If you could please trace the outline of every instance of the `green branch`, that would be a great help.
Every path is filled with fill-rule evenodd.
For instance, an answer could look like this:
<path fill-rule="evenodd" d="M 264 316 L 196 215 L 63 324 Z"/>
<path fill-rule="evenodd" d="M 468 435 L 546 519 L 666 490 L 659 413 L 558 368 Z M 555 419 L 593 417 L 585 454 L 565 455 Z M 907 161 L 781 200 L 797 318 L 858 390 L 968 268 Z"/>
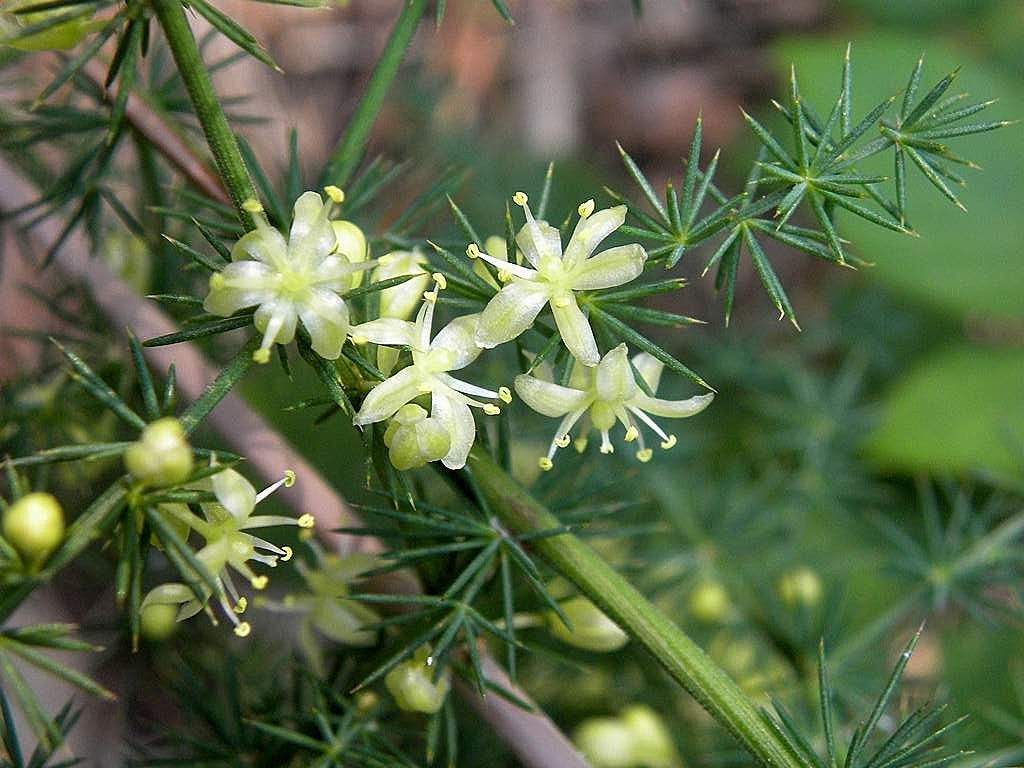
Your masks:
<path fill-rule="evenodd" d="M 427 0 L 405 0 L 402 10 L 367 85 L 366 89 L 344 133 L 325 167 L 321 179 L 322 185 L 333 184 L 342 187 L 349 181 L 361 159 L 373 124 L 381 108 L 387 92 L 396 75 L 403 56 L 426 9 Z"/>
<path fill-rule="evenodd" d="M 255 227 L 254 215 L 242 207 L 245 200 L 258 198 L 236 140 L 214 90 L 180 0 L 152 0 L 151 4 L 165 35 L 179 72 L 185 85 L 215 161 L 220 176 L 245 227 L 250 230 Z"/>
<path fill-rule="evenodd" d="M 772 768 L 799 768 L 799 764 L 781 738 L 769 728 L 759 712 L 737 685 L 705 654 L 703 650 L 588 546 L 571 533 L 535 539 L 530 545 L 561 574 L 571 581 L 634 639 L 645 647 L 679 684 L 687 690 L 763 764 Z M 470 453 L 468 467 L 504 525 L 518 533 L 540 532 L 558 527 L 562 523 L 513 480 L 478 444 Z"/>

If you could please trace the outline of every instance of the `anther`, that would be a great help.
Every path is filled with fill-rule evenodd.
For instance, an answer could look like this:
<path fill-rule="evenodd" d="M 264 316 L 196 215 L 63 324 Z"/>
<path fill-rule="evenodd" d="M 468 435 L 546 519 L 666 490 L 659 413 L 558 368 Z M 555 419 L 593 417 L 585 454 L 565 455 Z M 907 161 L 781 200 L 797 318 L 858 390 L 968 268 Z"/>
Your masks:
<path fill-rule="evenodd" d="M 675 435 L 669 435 L 668 439 L 661 442 L 661 447 L 666 450 L 670 449 L 676 445 L 677 439 Z"/>
<path fill-rule="evenodd" d="M 515 193 L 512 197 L 514 203 L 520 206 L 525 206 L 528 202 L 528 196 L 524 192 L 520 191 Z"/>
<path fill-rule="evenodd" d="M 443 290 L 447 288 L 447 282 L 446 278 L 443 274 L 439 272 L 432 273 L 432 277 L 436 283 L 438 288 Z"/>
<path fill-rule="evenodd" d="M 492 416 L 500 414 L 501 410 L 498 406 L 488 403 L 483 405 L 483 411 L 486 415 L 490 415 Z"/>
<path fill-rule="evenodd" d="M 233 607 L 234 612 L 237 614 L 243 614 L 248 606 L 248 602 L 246 597 L 241 596 Z"/>
<path fill-rule="evenodd" d="M 257 590 L 261 590 L 265 589 L 269 581 L 268 577 L 264 575 L 254 576 L 250 581 L 252 587 Z"/>
<path fill-rule="evenodd" d="M 512 402 L 513 399 L 511 391 L 508 387 L 504 386 L 500 386 L 498 390 L 498 395 L 499 399 L 508 404 Z"/>
<path fill-rule="evenodd" d="M 284 474 L 284 488 L 290 488 L 295 484 L 296 480 L 296 475 L 294 471 L 290 470 L 286 470 Z"/>
<path fill-rule="evenodd" d="M 252 353 L 252 360 L 258 364 L 265 364 L 269 362 L 270 358 L 270 350 L 267 348 L 259 348 Z"/>
<path fill-rule="evenodd" d="M 578 212 L 581 218 L 586 219 L 592 214 L 595 208 L 595 203 L 593 199 L 590 199 L 580 204 L 578 208 Z"/>
<path fill-rule="evenodd" d="M 292 558 L 294 553 L 291 547 L 287 546 L 283 546 L 282 549 L 284 550 L 285 554 L 279 558 L 281 562 L 288 562 Z"/>
<path fill-rule="evenodd" d="M 261 213 L 265 210 L 260 202 L 253 198 L 249 198 L 244 201 L 241 204 L 242 209 L 249 213 L 254 214 Z"/>
<path fill-rule="evenodd" d="M 551 459 L 545 456 L 541 456 L 538 460 L 538 465 L 542 471 L 550 471 L 553 467 L 553 463 Z"/>
<path fill-rule="evenodd" d="M 632 442 L 637 439 L 639 435 L 639 431 L 634 425 L 630 425 L 627 429 L 625 433 L 625 438 L 624 438 L 626 442 Z"/>
<path fill-rule="evenodd" d="M 247 622 L 240 622 L 234 629 L 234 634 L 241 638 L 247 637 L 251 631 L 251 625 Z"/>
<path fill-rule="evenodd" d="M 307 513 L 302 515 L 298 518 L 297 523 L 298 527 L 305 529 L 310 529 L 314 527 L 315 523 L 315 518 L 310 514 Z"/>
<path fill-rule="evenodd" d="M 323 188 L 325 193 L 335 204 L 341 204 L 345 198 L 344 192 L 338 187 L 334 185 L 329 185 Z"/>
<path fill-rule="evenodd" d="M 554 441 L 555 445 L 560 448 L 565 448 L 570 444 L 571 440 L 571 436 L 567 433 L 557 437 Z"/>
<path fill-rule="evenodd" d="M 478 247 L 475 243 L 471 243 L 466 247 L 466 252 L 467 256 L 471 259 L 476 259 L 480 257 L 480 252 Z"/>
<path fill-rule="evenodd" d="M 637 451 L 636 458 L 642 463 L 646 463 L 650 461 L 653 455 L 653 450 L 649 448 L 648 448 Z"/>

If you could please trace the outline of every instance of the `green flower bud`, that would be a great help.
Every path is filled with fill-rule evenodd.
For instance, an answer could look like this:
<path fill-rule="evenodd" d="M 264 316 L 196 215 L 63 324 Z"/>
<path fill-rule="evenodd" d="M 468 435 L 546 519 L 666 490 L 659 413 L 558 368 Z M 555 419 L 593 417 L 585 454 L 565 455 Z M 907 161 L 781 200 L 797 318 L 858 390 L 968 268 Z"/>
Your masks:
<path fill-rule="evenodd" d="M 598 652 L 609 652 L 618 650 L 625 646 L 629 639 L 628 635 L 589 600 L 581 595 L 559 603 L 562 610 L 571 623 L 570 629 L 553 610 L 546 614 L 550 631 L 560 640 L 575 647 Z"/>
<path fill-rule="evenodd" d="M 777 589 L 780 598 L 787 606 L 808 608 L 816 606 L 821 599 L 823 588 L 821 580 L 817 573 L 809 567 L 801 566 L 786 573 L 778 580 Z"/>
<path fill-rule="evenodd" d="M 679 764 L 679 759 L 671 736 L 661 717 L 652 709 L 644 705 L 635 705 L 627 708 L 620 714 L 620 720 L 629 731 L 632 737 L 632 753 L 634 764 L 654 768 L 669 768 Z"/>
<path fill-rule="evenodd" d="M 722 584 L 713 580 L 707 579 L 700 582 L 691 590 L 688 601 L 688 608 L 690 612 L 697 620 L 708 623 L 715 623 L 722 622 L 728 615 L 730 608 L 730 601 L 728 593 Z"/>
<path fill-rule="evenodd" d="M 451 443 L 450 433 L 438 419 L 429 417 L 423 408 L 415 404 L 407 404 L 400 409 L 392 419 L 385 432 L 384 440 L 389 449 L 389 456 L 392 463 L 396 468 L 402 471 L 422 466 L 429 462 L 441 459 L 448 453 Z"/>
<path fill-rule="evenodd" d="M 433 714 L 440 710 L 449 689 L 448 673 L 444 673 L 435 683 L 433 679 L 433 663 L 430 646 L 422 646 L 411 659 L 395 667 L 385 677 L 385 686 L 395 699 L 399 708 L 406 711 Z"/>
<path fill-rule="evenodd" d="M 153 603 L 145 606 L 141 611 L 140 620 L 140 632 L 142 637 L 151 642 L 162 642 L 174 634 L 178 626 L 177 617 L 179 610 L 178 605 Z"/>
<path fill-rule="evenodd" d="M 171 416 L 153 422 L 146 426 L 139 440 L 125 451 L 124 462 L 127 469 L 136 479 L 142 482 L 159 485 L 172 485 L 184 481 L 193 471 L 193 455 L 180 422 Z"/>
<path fill-rule="evenodd" d="M 366 261 L 368 254 L 367 241 L 363 232 L 357 225 L 350 221 L 341 220 L 331 222 L 337 242 L 336 251 L 345 257 L 350 264 L 358 264 Z M 352 288 L 356 288 L 362 283 L 364 271 L 356 271 L 350 278 Z"/>
<path fill-rule="evenodd" d="M 572 740 L 583 754 L 589 764 L 596 768 L 632 768 L 636 765 L 633 747 L 634 737 L 629 727 L 618 719 L 608 718 L 594 718 L 583 722 L 576 730 Z"/>
<path fill-rule="evenodd" d="M 35 492 L 26 495 L 7 508 L 3 515 L 2 528 L 5 539 L 15 548 L 28 564 L 33 566 L 41 563 L 57 548 L 64 538 L 65 527 L 63 511 L 58 501 L 49 493 Z"/>

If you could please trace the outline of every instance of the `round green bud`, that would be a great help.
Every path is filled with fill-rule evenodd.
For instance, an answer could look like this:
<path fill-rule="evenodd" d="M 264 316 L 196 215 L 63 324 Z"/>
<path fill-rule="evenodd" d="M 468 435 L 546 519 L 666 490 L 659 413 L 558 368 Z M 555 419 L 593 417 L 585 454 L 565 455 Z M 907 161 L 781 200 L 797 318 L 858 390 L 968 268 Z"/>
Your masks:
<path fill-rule="evenodd" d="M 146 606 L 142 609 L 140 617 L 140 633 L 143 638 L 151 642 L 162 642 L 174 634 L 178 626 L 177 617 L 179 610 L 178 605 L 153 603 Z"/>
<path fill-rule="evenodd" d="M 433 714 L 440 710 L 449 689 L 448 674 L 443 674 L 435 683 L 433 676 L 432 660 L 429 647 L 425 646 L 419 649 L 411 659 L 398 665 L 385 676 L 385 686 L 394 698 L 399 708 L 405 711 Z"/>
<path fill-rule="evenodd" d="M 559 615 L 553 611 L 549 611 L 546 616 L 551 633 L 564 642 L 575 647 L 597 652 L 609 652 L 619 650 L 628 643 L 629 636 L 589 600 L 581 595 L 559 603 L 560 607 L 572 626 L 567 626 Z"/>
<path fill-rule="evenodd" d="M 650 707 L 643 705 L 634 705 L 624 709 L 619 718 L 629 731 L 632 737 L 632 752 L 634 764 L 646 766 L 648 768 L 670 768 L 680 762 L 669 731 L 660 716 Z"/>
<path fill-rule="evenodd" d="M 583 722 L 573 734 L 573 741 L 583 754 L 589 764 L 596 768 L 632 768 L 637 765 L 634 756 L 634 736 L 629 727 L 621 720 L 610 718 L 593 718 Z"/>
<path fill-rule="evenodd" d="M 384 440 L 389 449 L 389 456 L 392 463 L 396 468 L 403 471 L 422 466 L 429 462 L 441 459 L 449 452 L 452 437 L 446 427 L 437 418 L 429 417 L 423 408 L 415 404 L 407 404 L 396 413 L 385 431 Z"/>
<path fill-rule="evenodd" d="M 809 567 L 801 566 L 786 573 L 778 580 L 777 589 L 780 598 L 787 606 L 808 608 L 816 606 L 822 597 L 823 587 L 821 580 L 817 573 Z"/>
<path fill-rule="evenodd" d="M 351 221 L 342 220 L 331 222 L 337 242 L 336 251 L 342 255 L 352 264 L 366 262 L 368 253 L 366 237 L 361 229 Z M 362 283 L 364 272 L 360 271 L 352 274 L 351 278 L 351 287 L 356 288 Z"/>
<path fill-rule="evenodd" d="M 194 464 L 192 451 L 180 422 L 171 416 L 153 422 L 145 427 L 138 441 L 133 444 L 125 451 L 124 462 L 129 473 L 138 480 L 145 483 L 160 485 L 171 485 L 184 481 L 192 472 Z"/>
<path fill-rule="evenodd" d="M 40 564 L 63 542 L 65 530 L 63 510 L 56 498 L 47 493 L 33 492 L 24 496 L 7 508 L 3 515 L 2 528 L 4 537 L 25 560 L 30 565 Z"/>
<path fill-rule="evenodd" d="M 715 580 L 707 579 L 701 581 L 691 590 L 688 600 L 688 610 L 697 620 L 708 623 L 715 623 L 722 622 L 728 615 L 730 608 L 730 601 L 728 593 L 723 585 Z"/>

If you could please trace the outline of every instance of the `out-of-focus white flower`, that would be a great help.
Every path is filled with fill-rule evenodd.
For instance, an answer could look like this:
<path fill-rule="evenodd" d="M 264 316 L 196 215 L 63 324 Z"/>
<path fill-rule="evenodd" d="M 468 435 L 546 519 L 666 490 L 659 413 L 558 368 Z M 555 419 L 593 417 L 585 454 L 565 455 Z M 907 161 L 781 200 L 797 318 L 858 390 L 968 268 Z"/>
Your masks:
<path fill-rule="evenodd" d="M 611 248 L 592 256 L 599 244 L 623 224 L 627 207 L 619 206 L 595 212 L 592 199 L 579 206 L 580 219 L 563 254 L 559 231 L 546 222 L 534 219 L 525 194 L 519 191 L 512 199 L 524 209 L 527 221 L 516 236 L 516 242 L 530 267 L 509 262 L 507 253 L 503 258 L 479 250 L 476 245 L 470 245 L 467 252 L 470 257 L 483 259 L 496 266 L 509 281 L 490 301 L 483 311 L 475 340 L 481 347 L 491 348 L 516 338 L 531 326 L 545 305 L 549 304 L 563 342 L 576 359 L 586 366 L 597 366 L 600 355 L 590 324 L 577 302 L 575 292 L 613 287 L 629 282 L 641 274 L 647 258 L 644 248 L 637 243 Z"/>
<path fill-rule="evenodd" d="M 327 359 L 338 359 L 349 329 L 349 311 L 341 296 L 352 287 L 352 275 L 375 266 L 371 260 L 353 264 L 346 255 L 336 251 L 338 241 L 329 217 L 331 207 L 316 192 L 305 192 L 294 204 L 293 220 L 288 239 L 257 217 L 257 229 L 244 235 L 232 249 L 232 263 L 210 277 L 210 291 L 204 303 L 205 310 L 218 316 L 228 316 L 246 307 L 257 306 L 253 321 L 263 336 L 262 345 L 252 355 L 257 362 L 268 362 L 271 348 L 275 343 L 288 344 L 294 337 L 297 324 L 300 320 L 311 338 L 313 351 Z M 332 201 L 341 200 L 341 191 L 331 186 L 326 190 Z M 261 210 L 258 201 L 248 201 L 247 206 L 255 211 Z"/>
<path fill-rule="evenodd" d="M 243 637 L 250 633 L 250 625 L 237 619 L 247 606 L 247 599 L 240 595 L 229 572 L 229 567 L 246 579 L 255 590 L 265 589 L 268 580 L 266 576 L 258 575 L 247 565 L 250 560 L 272 567 L 293 557 L 290 547 L 280 547 L 248 532 L 258 528 L 293 525 L 308 529 L 314 525 L 313 517 L 307 514 L 296 518 L 274 515 L 253 516 L 255 506 L 283 485 L 290 486 L 296 477 L 290 471 L 281 480 L 259 493 L 240 473 L 226 468 L 211 477 L 209 483 L 218 502 L 200 504 L 204 518 L 192 513 L 183 505 L 167 506 L 166 510 L 201 535 L 206 543 L 195 555 L 214 578 L 218 587 L 215 594 L 206 594 L 203 601 L 198 600 L 192 589 L 184 583 L 169 583 L 158 586 L 149 592 L 142 603 L 142 608 L 152 605 L 180 605 L 177 618 L 180 622 L 204 610 L 211 597 L 217 600 L 226 615 L 232 623 L 236 634 Z"/>
<path fill-rule="evenodd" d="M 614 450 L 608 434 L 617 421 L 625 427 L 625 442 L 639 441 L 638 460 L 648 461 L 653 453 L 646 445 L 638 425 L 643 424 L 660 438 L 662 448 L 669 449 L 676 444 L 676 436 L 667 434 L 649 415 L 671 418 L 690 417 L 700 412 L 710 404 L 714 394 L 699 395 L 683 400 L 666 400 L 647 395 L 636 382 L 633 367 L 639 372 L 650 391 L 656 393 L 663 367 L 662 363 L 644 352 L 635 356 L 631 366 L 626 345 L 620 344 L 606 354 L 595 368 L 575 367 L 567 387 L 526 374 L 517 375 L 514 384 L 516 392 L 529 407 L 546 416 L 562 419 L 547 453 L 539 462 L 544 470 L 550 469 L 555 451 L 571 442 L 570 430 L 586 415 L 602 436 L 601 453 L 610 453 Z M 576 444 L 581 453 L 585 448 L 588 427 L 584 427 Z"/>
<path fill-rule="evenodd" d="M 351 334 L 354 342 L 409 347 L 412 352 L 412 363 L 377 385 L 367 394 L 354 421 L 359 427 L 389 419 L 405 405 L 422 396 L 430 395 L 430 415 L 447 430 L 450 438 L 449 450 L 441 459 L 445 466 L 454 469 L 463 467 L 475 439 L 476 429 L 470 406 L 479 408 L 489 415 L 497 415 L 500 408 L 473 398 L 499 399 L 510 403 L 512 393 L 504 387 L 495 392 L 452 377 L 449 372 L 460 370 L 474 361 L 482 351 L 474 342 L 480 314 L 457 317 L 432 338 L 432 325 L 438 290 L 444 285 L 444 277 L 438 274 L 436 290 L 424 294 L 424 302 L 414 323 L 392 318 L 380 318 L 352 327 Z"/>

